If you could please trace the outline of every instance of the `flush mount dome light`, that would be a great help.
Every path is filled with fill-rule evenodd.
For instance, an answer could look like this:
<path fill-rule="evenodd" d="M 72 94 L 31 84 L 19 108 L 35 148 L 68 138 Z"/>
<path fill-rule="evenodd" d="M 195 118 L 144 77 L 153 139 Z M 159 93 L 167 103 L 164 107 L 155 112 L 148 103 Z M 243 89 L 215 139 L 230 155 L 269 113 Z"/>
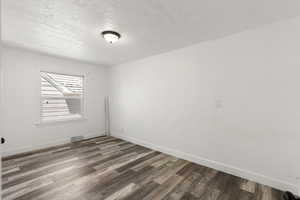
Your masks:
<path fill-rule="evenodd" d="M 114 31 L 103 31 L 102 34 L 103 38 L 108 42 L 112 44 L 113 43 L 117 42 L 121 37 L 122 36 L 118 33 Z"/>

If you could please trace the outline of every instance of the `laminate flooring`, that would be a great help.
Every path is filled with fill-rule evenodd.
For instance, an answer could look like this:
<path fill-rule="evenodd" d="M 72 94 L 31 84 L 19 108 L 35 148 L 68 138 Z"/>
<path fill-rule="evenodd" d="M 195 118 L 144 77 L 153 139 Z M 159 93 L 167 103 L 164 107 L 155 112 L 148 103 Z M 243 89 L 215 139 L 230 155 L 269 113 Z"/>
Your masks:
<path fill-rule="evenodd" d="M 7 200 L 54 200 L 159 200 L 275 200 L 281 200 L 282 192 L 269 187 L 190 162 L 168 155 L 113 137 L 104 136 L 86 140 L 76 143 L 62 145 L 8 157 L 2 159 L 2 199 Z"/>

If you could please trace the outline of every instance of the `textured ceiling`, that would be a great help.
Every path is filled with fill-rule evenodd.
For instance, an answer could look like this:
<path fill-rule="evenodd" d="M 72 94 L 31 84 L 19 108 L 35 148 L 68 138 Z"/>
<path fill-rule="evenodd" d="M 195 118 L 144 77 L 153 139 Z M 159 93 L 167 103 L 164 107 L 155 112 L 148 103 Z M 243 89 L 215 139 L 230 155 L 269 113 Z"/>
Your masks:
<path fill-rule="evenodd" d="M 293 17 L 300 15 L 300 0 L 2 0 L 2 41 L 8 44 L 22 47 L 42 52 L 81 60 L 95 63 L 111 65 L 141 58 L 179 48 L 203 41 L 213 39 L 276 21 Z M 122 33 L 121 41 L 112 45 L 105 42 L 100 35 L 100 32 L 107 29 L 112 29 Z"/>

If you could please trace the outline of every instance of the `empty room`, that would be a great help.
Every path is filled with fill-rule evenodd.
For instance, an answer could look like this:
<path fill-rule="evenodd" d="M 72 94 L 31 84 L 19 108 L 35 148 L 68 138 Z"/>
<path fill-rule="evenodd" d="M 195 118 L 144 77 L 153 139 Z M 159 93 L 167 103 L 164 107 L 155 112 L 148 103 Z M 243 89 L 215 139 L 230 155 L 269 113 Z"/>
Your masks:
<path fill-rule="evenodd" d="M 0 199 L 7 200 L 299 200 L 300 188 L 300 0 L 294 0 L 125 0 L 1 0 L 0 120 L 1 190 Z"/>

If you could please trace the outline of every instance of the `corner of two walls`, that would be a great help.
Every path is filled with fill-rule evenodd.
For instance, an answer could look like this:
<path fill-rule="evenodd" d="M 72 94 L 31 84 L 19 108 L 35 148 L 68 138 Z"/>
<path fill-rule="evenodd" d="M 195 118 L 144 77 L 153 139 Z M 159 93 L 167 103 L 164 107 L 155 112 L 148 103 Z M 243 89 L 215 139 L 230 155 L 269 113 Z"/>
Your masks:
<path fill-rule="evenodd" d="M 299 115 L 300 111 L 300 97 L 299 88 L 300 60 L 299 56 L 300 48 L 300 17 L 265 26 L 255 30 L 250 30 L 213 41 L 204 42 L 196 45 L 113 67 L 109 69 L 110 75 L 109 92 L 111 103 L 111 130 L 113 135 L 167 153 L 267 185 L 283 190 L 289 190 L 299 194 L 300 176 L 300 153 L 299 149 L 300 135 Z"/>

